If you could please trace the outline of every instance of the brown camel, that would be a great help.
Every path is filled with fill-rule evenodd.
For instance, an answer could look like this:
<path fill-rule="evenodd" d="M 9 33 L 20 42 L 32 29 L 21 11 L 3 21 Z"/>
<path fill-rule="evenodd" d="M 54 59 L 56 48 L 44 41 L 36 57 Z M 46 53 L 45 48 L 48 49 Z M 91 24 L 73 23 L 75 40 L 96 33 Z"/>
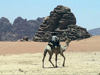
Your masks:
<path fill-rule="evenodd" d="M 48 51 L 49 55 L 49 59 L 50 63 L 54 66 L 53 67 L 57 67 L 57 55 L 60 54 L 64 59 L 62 67 L 63 66 L 64 68 L 65 64 L 65 57 L 63 53 L 68 47 L 70 42 L 71 42 L 71 40 L 67 40 L 65 41 L 66 45 L 64 46 L 60 46 L 60 48 L 55 48 L 53 49 L 48 45 L 45 47 L 42 61 L 42 66 L 44 69 L 44 60 Z M 53 53 L 55 53 L 55 66 L 54 65 L 51 60 Z M 60 52 L 59 53 L 59 51 L 60 51 Z"/>

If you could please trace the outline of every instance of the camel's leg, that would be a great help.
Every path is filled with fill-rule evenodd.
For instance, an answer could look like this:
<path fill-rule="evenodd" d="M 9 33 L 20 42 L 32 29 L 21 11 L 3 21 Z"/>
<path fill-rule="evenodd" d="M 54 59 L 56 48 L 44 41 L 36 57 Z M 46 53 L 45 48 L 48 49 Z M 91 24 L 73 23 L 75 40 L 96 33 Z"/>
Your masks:
<path fill-rule="evenodd" d="M 44 52 L 44 53 L 42 61 L 42 66 L 44 69 L 44 61 L 47 51 L 46 49 Z"/>
<path fill-rule="evenodd" d="M 49 54 L 50 56 L 49 55 L 49 60 L 50 62 L 53 66 L 54 68 L 54 65 L 51 60 L 53 54 Z"/>
<path fill-rule="evenodd" d="M 59 54 L 55 54 L 55 67 L 57 67 L 57 55 Z"/>
<path fill-rule="evenodd" d="M 62 67 L 63 66 L 64 68 L 65 64 L 65 59 L 66 59 L 63 53 L 61 55 L 64 59 Z"/>

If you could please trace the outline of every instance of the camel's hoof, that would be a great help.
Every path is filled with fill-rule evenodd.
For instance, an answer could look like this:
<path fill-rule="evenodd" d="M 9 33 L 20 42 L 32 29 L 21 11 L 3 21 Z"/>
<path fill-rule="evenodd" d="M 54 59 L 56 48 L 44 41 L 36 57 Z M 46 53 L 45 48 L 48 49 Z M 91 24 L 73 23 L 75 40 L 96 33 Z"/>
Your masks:
<path fill-rule="evenodd" d="M 44 68 L 44 66 L 41 67 Z"/>
<path fill-rule="evenodd" d="M 65 65 L 61 65 L 64 67 L 65 67 Z"/>
<path fill-rule="evenodd" d="M 65 67 L 64 65 L 63 67 Z"/>
<path fill-rule="evenodd" d="M 57 68 L 59 66 L 54 66 L 54 68 Z"/>

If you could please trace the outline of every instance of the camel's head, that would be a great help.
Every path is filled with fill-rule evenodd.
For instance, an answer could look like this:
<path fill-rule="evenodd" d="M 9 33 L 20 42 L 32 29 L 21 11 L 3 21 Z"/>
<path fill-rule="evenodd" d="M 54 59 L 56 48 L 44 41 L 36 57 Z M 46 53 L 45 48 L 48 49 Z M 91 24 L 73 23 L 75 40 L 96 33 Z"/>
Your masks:
<path fill-rule="evenodd" d="M 71 39 L 68 39 L 65 41 L 68 45 L 71 41 Z"/>

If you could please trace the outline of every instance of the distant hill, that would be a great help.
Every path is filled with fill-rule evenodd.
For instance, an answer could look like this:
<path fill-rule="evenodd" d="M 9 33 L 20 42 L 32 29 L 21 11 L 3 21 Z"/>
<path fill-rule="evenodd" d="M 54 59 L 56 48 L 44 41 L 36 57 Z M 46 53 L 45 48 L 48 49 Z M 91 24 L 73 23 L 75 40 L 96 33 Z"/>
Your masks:
<path fill-rule="evenodd" d="M 100 35 L 100 28 L 96 28 L 94 29 L 88 30 L 88 32 L 94 36 L 95 35 Z"/>
<path fill-rule="evenodd" d="M 24 19 L 21 17 L 17 17 L 14 21 L 12 25 L 7 18 L 3 17 L 0 19 L 0 41 L 16 41 L 22 38 L 24 37 L 22 36 L 28 36 L 30 40 L 32 38 L 33 38 L 40 25 L 43 21 L 44 18 L 40 18 L 39 16 L 36 20 L 30 20 Z"/>

